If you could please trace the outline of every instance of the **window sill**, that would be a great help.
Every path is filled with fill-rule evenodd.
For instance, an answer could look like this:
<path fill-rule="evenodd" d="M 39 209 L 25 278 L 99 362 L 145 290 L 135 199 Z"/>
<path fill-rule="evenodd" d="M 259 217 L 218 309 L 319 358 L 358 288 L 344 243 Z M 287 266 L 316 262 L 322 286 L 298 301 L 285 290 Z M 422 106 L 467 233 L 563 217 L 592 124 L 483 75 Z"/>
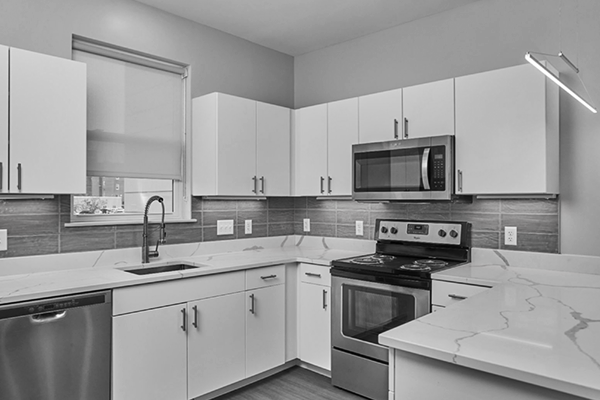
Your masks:
<path fill-rule="evenodd" d="M 116 221 L 112 221 L 76 222 L 71 222 L 63 224 L 67 228 L 85 227 L 94 226 L 104 226 L 127 225 L 143 225 L 143 221 Z M 197 219 L 175 219 L 171 220 L 165 220 L 166 225 L 167 224 L 192 223 L 197 222 Z M 148 224 L 156 224 L 160 223 L 160 220 L 151 220 Z"/>

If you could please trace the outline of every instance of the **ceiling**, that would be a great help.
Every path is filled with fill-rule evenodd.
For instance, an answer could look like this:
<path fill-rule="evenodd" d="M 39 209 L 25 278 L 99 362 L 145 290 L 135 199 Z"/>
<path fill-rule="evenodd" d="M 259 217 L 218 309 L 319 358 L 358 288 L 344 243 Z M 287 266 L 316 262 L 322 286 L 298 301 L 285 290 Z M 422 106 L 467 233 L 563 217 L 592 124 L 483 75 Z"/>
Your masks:
<path fill-rule="evenodd" d="M 479 0 L 136 0 L 170 13 L 225 32 L 292 56 L 296 56 L 353 39 L 468 4 Z"/>

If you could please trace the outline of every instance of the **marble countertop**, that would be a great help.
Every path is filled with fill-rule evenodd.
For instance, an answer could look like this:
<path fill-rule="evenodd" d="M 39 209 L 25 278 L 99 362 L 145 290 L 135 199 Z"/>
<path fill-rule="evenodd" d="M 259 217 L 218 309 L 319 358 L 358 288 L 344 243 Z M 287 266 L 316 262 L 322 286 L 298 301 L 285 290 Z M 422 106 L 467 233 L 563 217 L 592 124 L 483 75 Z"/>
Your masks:
<path fill-rule="evenodd" d="M 494 287 L 456 304 L 403 325 L 380 335 L 379 340 L 381 344 L 397 349 L 521 381 L 590 399 L 600 399 L 600 274 L 563 272 L 544 269 L 516 267 L 501 262 L 497 264 L 474 263 L 441 272 L 434 279 Z"/>
<path fill-rule="evenodd" d="M 193 269 L 146 275 L 135 275 L 124 270 L 143 266 L 137 261 L 132 263 L 128 254 L 107 255 L 102 252 L 91 256 L 83 254 L 76 256 L 81 267 L 44 271 L 43 266 L 26 273 L 13 273 L 16 268 L 9 266 L 11 273 L 0 276 L 0 305 L 50 297 L 150 283 L 154 282 L 188 278 L 192 277 L 294 262 L 303 262 L 328 266 L 335 259 L 359 255 L 367 253 L 372 245 L 366 241 L 360 241 L 356 246 L 339 240 L 304 240 L 301 236 L 299 240 L 287 242 L 287 238 L 280 244 L 274 245 L 273 240 L 253 241 L 250 246 L 230 251 L 222 251 L 224 246 L 217 244 L 207 244 L 208 248 L 201 251 L 186 245 L 183 250 L 171 250 L 169 255 L 158 261 L 146 264 L 147 267 L 183 263 L 199 267 Z M 135 261 L 139 256 L 139 249 L 135 249 Z M 52 257 L 49 257 L 45 264 L 52 263 Z M 14 260 L 25 264 L 28 260 Z M 102 258 L 107 259 L 103 263 L 97 261 Z M 67 262 L 70 266 L 78 263 Z"/>

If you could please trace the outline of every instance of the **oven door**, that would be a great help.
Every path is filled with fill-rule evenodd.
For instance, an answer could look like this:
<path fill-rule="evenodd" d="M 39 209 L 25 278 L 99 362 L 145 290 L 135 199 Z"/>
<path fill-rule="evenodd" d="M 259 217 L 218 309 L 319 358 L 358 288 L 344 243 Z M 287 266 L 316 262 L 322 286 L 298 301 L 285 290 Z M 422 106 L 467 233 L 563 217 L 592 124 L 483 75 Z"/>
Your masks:
<path fill-rule="evenodd" d="M 430 312 L 430 291 L 426 290 L 366 281 L 336 276 L 332 276 L 332 347 L 388 363 L 388 348 L 378 344 L 378 335 Z"/>
<path fill-rule="evenodd" d="M 370 201 L 379 200 L 449 200 L 453 192 L 453 136 L 440 136 L 434 137 L 353 145 L 353 199 L 358 200 Z"/>

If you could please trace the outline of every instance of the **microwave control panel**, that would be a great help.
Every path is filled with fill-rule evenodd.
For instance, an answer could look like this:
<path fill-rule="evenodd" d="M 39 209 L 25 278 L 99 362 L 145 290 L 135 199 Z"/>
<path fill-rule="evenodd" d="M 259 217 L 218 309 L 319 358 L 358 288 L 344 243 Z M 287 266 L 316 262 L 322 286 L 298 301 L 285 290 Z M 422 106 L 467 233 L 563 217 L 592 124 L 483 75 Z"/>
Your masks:
<path fill-rule="evenodd" d="M 431 190 L 436 191 L 442 191 L 446 190 L 446 167 L 445 146 L 436 146 L 431 148 L 432 171 L 430 171 L 431 179 L 430 177 L 431 186 Z"/>
<path fill-rule="evenodd" d="M 389 220 L 380 220 L 376 234 L 378 240 L 385 240 L 411 242 L 416 242 L 460 245 L 462 236 L 462 227 L 461 223 L 447 222 L 425 222 Z"/>

